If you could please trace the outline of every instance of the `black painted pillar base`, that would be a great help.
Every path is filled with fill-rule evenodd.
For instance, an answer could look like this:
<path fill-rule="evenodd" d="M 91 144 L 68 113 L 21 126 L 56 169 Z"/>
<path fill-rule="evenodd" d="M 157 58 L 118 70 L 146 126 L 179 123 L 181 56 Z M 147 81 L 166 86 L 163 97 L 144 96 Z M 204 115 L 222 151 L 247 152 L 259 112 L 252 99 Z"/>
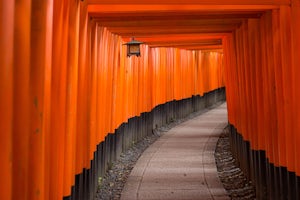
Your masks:
<path fill-rule="evenodd" d="M 230 139 L 231 149 L 233 154 L 244 173 L 255 185 L 256 189 L 256 199 L 261 200 L 300 200 L 300 177 L 293 172 L 288 171 L 286 167 L 278 167 L 273 164 L 266 158 L 265 151 L 258 151 L 250 149 L 250 145 L 248 141 L 243 140 L 242 135 L 237 132 L 236 128 L 232 125 L 230 125 Z"/>

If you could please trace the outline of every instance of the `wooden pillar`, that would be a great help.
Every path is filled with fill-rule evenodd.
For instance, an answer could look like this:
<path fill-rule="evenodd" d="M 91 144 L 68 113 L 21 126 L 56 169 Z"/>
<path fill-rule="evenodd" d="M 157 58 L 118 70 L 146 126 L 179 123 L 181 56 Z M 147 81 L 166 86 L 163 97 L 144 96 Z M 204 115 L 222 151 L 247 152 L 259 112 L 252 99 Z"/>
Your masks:
<path fill-rule="evenodd" d="M 294 158 L 296 163 L 296 167 L 295 171 L 297 176 L 300 176 L 300 162 L 299 158 L 300 152 L 300 135 L 298 134 L 300 131 L 300 91 L 298 85 L 299 87 L 300 81 L 299 77 L 300 71 L 300 38 L 300 20 L 299 22 L 300 16 L 300 1 L 298 0 L 292 0 L 291 12 L 292 24 L 292 52 L 293 64 L 292 62 L 293 72 L 294 88 L 293 93 L 295 97 L 295 102 L 293 112 L 293 125 L 295 129 L 294 128 L 295 143 L 296 149 Z"/>
<path fill-rule="evenodd" d="M 286 165 L 282 164 L 280 166 L 287 166 L 290 171 L 295 171 L 295 165 L 294 161 L 295 155 L 295 143 L 293 129 L 293 122 L 292 113 L 294 109 L 293 106 L 294 99 L 292 91 L 294 87 L 297 87 L 293 84 L 293 80 L 292 73 L 293 75 L 292 60 L 292 52 L 291 29 L 291 10 L 289 6 L 281 6 L 279 12 L 280 34 L 281 48 L 281 65 L 282 71 L 283 97 L 283 101 L 282 103 L 284 119 L 283 118 L 284 128 L 284 136 L 286 139 L 285 141 L 286 153 L 285 157 L 287 162 Z"/>
<path fill-rule="evenodd" d="M 78 90 L 77 94 L 79 98 L 77 100 L 76 127 L 76 154 L 75 173 L 77 174 L 82 173 L 83 168 L 84 164 L 84 158 L 86 154 L 86 148 L 85 148 L 87 141 L 87 136 L 86 138 L 87 130 L 87 107 L 88 109 L 87 100 L 87 92 L 88 94 L 87 85 L 87 79 L 88 79 L 86 71 L 87 71 L 87 41 L 88 43 L 87 37 L 88 17 L 86 9 L 86 1 L 80 3 L 80 8 L 79 31 L 79 40 L 78 63 Z"/>
<path fill-rule="evenodd" d="M 29 169 L 29 138 L 31 129 L 30 126 L 30 109 L 33 102 L 30 102 L 30 46 L 31 16 L 31 0 L 15 1 L 14 24 L 14 53 L 13 74 L 14 78 L 13 91 L 13 131 L 12 136 L 13 142 L 11 158 L 13 163 L 12 180 L 13 190 L 12 195 L 12 199 L 28 199 L 29 181 L 28 173 Z"/>
<path fill-rule="evenodd" d="M 64 196 L 71 196 L 71 186 L 75 184 L 75 166 L 77 157 L 75 153 L 77 128 L 76 125 L 77 121 L 77 117 L 78 79 L 78 69 L 79 35 L 79 18 L 80 12 L 79 5 L 79 0 L 69 1 L 68 7 L 69 11 L 67 19 L 64 25 L 69 27 L 67 38 L 67 44 L 68 42 L 67 51 L 67 67 L 66 71 L 67 75 L 66 82 L 66 118 L 65 143 L 64 141 L 65 149 L 64 167 L 63 172 L 64 176 L 63 191 Z"/>
<path fill-rule="evenodd" d="M 67 79 L 68 34 L 69 14 L 69 1 L 54 0 L 53 15 L 53 40 L 52 63 L 51 93 L 51 134 L 49 140 L 51 145 L 50 148 L 50 188 L 49 199 L 60 199 L 63 195 L 64 173 L 65 157 L 66 119 L 66 101 Z"/>
<path fill-rule="evenodd" d="M 32 0 L 31 32 L 30 67 L 30 111 L 31 117 L 30 123 L 29 148 L 29 166 L 28 193 L 28 199 L 48 199 L 48 193 L 44 193 L 49 189 L 47 184 L 49 180 L 48 171 L 46 165 L 50 163 L 45 161 L 49 155 L 46 147 L 50 146 L 48 141 L 50 133 L 49 127 L 50 125 L 50 105 L 51 95 L 50 91 L 51 85 L 51 65 L 52 49 L 51 45 L 52 39 L 52 21 L 53 11 L 52 9 L 53 1 L 50 0 L 41 2 L 42 1 Z"/>
<path fill-rule="evenodd" d="M 0 181 L 0 199 L 11 199 L 12 195 L 12 170 L 13 161 L 12 157 L 13 145 L 12 135 L 13 133 L 13 86 L 14 62 L 13 58 L 14 48 L 14 31 L 15 1 L 2 1 L 0 4 L 0 11 L 1 9 L 0 18 L 0 72 L 0 109 L 1 113 L 0 118 L 0 144 L 1 148 L 0 155 L 1 165 L 0 176 L 3 181 Z"/>

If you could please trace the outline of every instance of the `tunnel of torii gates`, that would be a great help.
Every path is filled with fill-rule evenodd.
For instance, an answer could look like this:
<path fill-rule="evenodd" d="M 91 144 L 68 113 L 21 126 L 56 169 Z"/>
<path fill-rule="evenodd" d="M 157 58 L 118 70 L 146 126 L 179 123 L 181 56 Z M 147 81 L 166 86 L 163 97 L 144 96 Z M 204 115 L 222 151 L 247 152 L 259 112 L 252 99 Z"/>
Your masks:
<path fill-rule="evenodd" d="M 226 91 L 232 148 L 248 178 L 255 182 L 258 199 L 263 199 L 265 194 L 268 199 L 299 199 L 300 151 L 300 77 L 300 0 L 295 0 L 138 0 L 1 0 L 0 27 L 1 60 L 0 75 L 0 200 L 69 199 L 92 199 L 97 187 L 98 176 L 107 168 L 106 164 L 117 157 L 126 146 L 127 138 L 135 140 L 141 136 L 132 134 L 132 131 L 146 133 L 176 117 L 180 117 L 199 108 L 194 104 L 205 100 L 206 105 Z M 141 57 L 127 57 L 125 43 L 133 37 L 145 43 L 141 46 Z M 117 145 L 123 140 L 121 150 Z"/>

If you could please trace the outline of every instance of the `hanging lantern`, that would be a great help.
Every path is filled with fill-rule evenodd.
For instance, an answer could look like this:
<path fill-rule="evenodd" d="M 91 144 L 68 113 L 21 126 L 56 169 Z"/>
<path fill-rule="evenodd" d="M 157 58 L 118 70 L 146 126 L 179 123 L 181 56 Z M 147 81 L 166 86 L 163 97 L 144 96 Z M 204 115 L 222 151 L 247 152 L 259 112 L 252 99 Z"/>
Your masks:
<path fill-rule="evenodd" d="M 139 41 L 138 41 L 133 38 L 132 39 L 130 42 L 123 44 L 126 45 L 127 45 L 127 56 L 130 57 L 132 55 L 136 55 L 138 58 L 140 55 L 140 44 L 144 43 Z"/>

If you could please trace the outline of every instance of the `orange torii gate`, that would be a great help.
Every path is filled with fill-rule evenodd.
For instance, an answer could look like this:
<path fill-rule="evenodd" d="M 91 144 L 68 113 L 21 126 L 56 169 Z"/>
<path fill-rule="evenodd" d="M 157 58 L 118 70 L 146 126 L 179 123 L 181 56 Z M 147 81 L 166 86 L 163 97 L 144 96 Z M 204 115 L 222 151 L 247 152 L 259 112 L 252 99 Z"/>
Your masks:
<path fill-rule="evenodd" d="M 0 157 L 1 161 L 0 180 L 0 199 L 60 199 L 71 195 L 71 189 L 75 182 L 75 176 L 89 168 L 98 144 L 104 141 L 105 137 L 131 118 L 150 111 L 157 106 L 171 101 L 189 98 L 194 95 L 201 95 L 225 86 L 228 105 L 229 121 L 250 145 L 251 149 L 265 151 L 268 161 L 278 167 L 285 167 L 300 177 L 300 146 L 300 108 L 298 103 L 300 99 L 299 81 L 300 51 L 300 0 L 190 0 L 187 4 L 185 0 L 166 1 L 158 0 L 132 1 L 112 0 L 49 0 L 45 1 L 33 0 L 10 1 L 5 0 L 1 3 L 0 24 L 1 63 L 0 72 Z M 133 36 L 144 42 L 141 58 L 127 58 L 123 44 Z"/>

